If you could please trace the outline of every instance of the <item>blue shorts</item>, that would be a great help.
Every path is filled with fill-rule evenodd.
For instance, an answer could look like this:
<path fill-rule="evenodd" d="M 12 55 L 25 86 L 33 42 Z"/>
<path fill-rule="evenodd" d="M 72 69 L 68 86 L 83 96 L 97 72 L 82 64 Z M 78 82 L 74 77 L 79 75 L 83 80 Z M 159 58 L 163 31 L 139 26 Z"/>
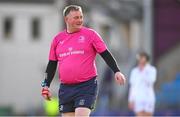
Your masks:
<path fill-rule="evenodd" d="M 62 113 L 71 112 L 75 112 L 75 108 L 80 107 L 85 107 L 91 109 L 95 108 L 94 107 L 97 96 L 97 81 L 96 77 L 93 77 L 93 78 L 87 81 L 77 84 L 70 85 L 66 84 L 62 84 L 60 85 L 59 94 L 59 111 Z"/>

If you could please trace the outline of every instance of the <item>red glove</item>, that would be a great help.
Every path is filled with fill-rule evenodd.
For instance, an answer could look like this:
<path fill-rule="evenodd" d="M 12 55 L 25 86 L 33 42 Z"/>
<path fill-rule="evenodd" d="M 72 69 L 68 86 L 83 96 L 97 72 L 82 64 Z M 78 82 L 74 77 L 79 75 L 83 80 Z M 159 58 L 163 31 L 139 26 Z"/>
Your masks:
<path fill-rule="evenodd" d="M 41 94 L 43 97 L 45 99 L 50 101 L 51 100 L 51 96 L 52 96 L 50 92 L 48 86 L 47 88 L 46 86 L 42 88 L 42 90 Z"/>

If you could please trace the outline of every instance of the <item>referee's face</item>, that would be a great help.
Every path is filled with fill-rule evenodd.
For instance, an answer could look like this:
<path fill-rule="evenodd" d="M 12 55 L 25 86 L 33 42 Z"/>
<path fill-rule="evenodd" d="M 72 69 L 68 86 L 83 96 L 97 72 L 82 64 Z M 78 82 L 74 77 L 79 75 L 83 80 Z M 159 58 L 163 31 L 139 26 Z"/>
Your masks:
<path fill-rule="evenodd" d="M 83 23 L 83 15 L 82 11 L 70 11 L 70 13 L 65 17 L 65 21 L 67 25 L 70 30 L 74 30 L 74 31 L 78 30 L 82 27 Z"/>
<path fill-rule="evenodd" d="M 139 65 L 141 66 L 145 66 L 147 62 L 147 60 L 145 56 L 140 56 L 138 60 Z"/>

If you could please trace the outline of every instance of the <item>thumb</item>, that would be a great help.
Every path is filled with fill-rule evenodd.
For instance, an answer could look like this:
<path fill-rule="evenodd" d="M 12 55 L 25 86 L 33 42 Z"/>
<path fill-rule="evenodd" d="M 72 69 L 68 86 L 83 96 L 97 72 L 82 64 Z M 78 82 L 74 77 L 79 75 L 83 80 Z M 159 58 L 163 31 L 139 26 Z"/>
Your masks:
<path fill-rule="evenodd" d="M 50 91 L 47 95 L 47 100 L 51 100 L 52 95 L 51 95 Z"/>
<path fill-rule="evenodd" d="M 43 95 L 42 95 L 44 99 L 47 99 L 49 97 L 47 96 L 49 95 L 45 94 Z"/>

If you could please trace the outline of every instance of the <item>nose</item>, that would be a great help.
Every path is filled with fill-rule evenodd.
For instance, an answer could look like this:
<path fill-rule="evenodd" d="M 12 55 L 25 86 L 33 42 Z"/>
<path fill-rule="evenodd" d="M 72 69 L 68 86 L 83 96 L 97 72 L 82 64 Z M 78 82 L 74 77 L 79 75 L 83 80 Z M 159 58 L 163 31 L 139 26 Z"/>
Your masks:
<path fill-rule="evenodd" d="M 83 20 L 83 18 L 79 18 L 79 22 L 82 22 Z"/>

